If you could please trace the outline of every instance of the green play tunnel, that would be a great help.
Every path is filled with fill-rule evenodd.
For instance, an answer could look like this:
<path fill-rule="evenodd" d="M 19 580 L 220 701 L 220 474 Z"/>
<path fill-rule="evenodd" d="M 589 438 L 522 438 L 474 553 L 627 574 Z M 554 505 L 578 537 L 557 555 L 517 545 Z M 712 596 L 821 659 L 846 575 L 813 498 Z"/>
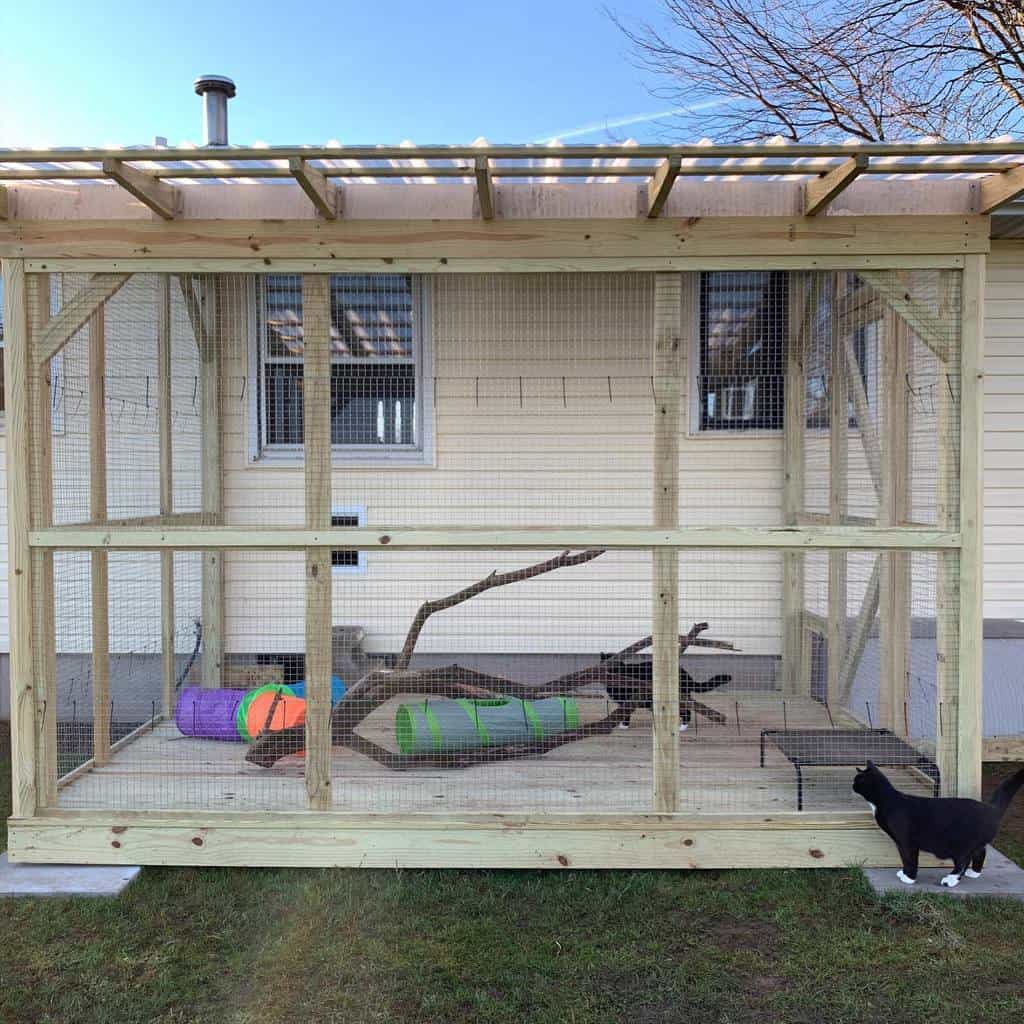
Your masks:
<path fill-rule="evenodd" d="M 462 699 L 425 700 L 421 703 L 400 705 L 396 712 L 395 728 L 398 747 L 402 753 L 427 753 L 452 752 L 482 747 L 535 741 L 579 726 L 579 714 L 576 700 L 566 697 L 553 697 L 530 701 L 510 697 L 484 700 Z"/>

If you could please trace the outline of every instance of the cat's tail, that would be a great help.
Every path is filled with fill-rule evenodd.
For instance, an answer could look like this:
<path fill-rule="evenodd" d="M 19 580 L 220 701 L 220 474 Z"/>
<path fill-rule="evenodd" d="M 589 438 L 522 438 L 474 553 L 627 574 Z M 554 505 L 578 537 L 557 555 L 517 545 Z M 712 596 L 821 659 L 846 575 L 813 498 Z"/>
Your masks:
<path fill-rule="evenodd" d="M 720 674 L 714 676 L 703 682 L 697 683 L 687 687 L 688 692 L 692 694 L 709 692 L 732 681 L 732 676 L 728 674 Z"/>
<path fill-rule="evenodd" d="M 1004 780 L 996 790 L 990 800 L 991 805 L 997 810 L 998 814 L 1002 816 L 1018 791 L 1024 786 L 1024 768 L 1020 768 L 1015 774 Z"/>

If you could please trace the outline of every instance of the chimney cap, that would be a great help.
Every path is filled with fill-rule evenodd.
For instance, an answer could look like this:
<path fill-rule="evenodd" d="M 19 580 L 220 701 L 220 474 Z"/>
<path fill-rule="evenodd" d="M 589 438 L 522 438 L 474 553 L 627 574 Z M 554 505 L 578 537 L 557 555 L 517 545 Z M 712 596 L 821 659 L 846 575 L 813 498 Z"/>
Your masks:
<path fill-rule="evenodd" d="M 236 86 L 232 79 L 226 76 L 216 75 L 201 75 L 194 82 L 195 93 L 201 96 L 210 91 L 216 91 L 223 92 L 229 100 L 236 95 Z"/>

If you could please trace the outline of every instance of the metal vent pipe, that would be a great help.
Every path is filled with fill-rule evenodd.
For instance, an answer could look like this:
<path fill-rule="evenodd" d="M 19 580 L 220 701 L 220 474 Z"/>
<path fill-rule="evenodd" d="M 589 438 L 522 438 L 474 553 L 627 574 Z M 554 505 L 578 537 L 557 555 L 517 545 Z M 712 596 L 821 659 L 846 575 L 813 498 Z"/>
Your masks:
<path fill-rule="evenodd" d="M 228 77 L 217 75 L 202 75 L 194 81 L 194 91 L 204 99 L 204 144 L 208 146 L 228 146 L 228 125 L 227 102 L 236 95 L 235 83 Z"/>

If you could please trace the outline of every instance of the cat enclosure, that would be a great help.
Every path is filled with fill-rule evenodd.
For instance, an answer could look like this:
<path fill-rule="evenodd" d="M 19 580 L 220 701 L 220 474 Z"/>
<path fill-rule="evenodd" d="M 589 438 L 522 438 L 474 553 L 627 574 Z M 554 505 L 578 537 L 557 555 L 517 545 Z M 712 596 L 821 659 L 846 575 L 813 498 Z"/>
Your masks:
<path fill-rule="evenodd" d="M 318 217 L 247 221 L 218 204 L 253 185 L 201 185 L 205 213 L 92 221 L 64 211 L 0 224 L 5 293 L 12 704 L 15 782 L 11 857 L 29 861 L 235 864 L 601 866 L 833 865 L 894 860 L 850 782 L 869 757 L 908 792 L 976 795 L 980 770 L 979 327 L 987 221 L 963 214 L 703 217 L 487 216 L 494 198 L 486 175 L 473 187 L 475 219 L 396 220 L 337 216 L 321 190 Z M 153 210 L 170 188 L 157 174 L 135 189 Z"/>

